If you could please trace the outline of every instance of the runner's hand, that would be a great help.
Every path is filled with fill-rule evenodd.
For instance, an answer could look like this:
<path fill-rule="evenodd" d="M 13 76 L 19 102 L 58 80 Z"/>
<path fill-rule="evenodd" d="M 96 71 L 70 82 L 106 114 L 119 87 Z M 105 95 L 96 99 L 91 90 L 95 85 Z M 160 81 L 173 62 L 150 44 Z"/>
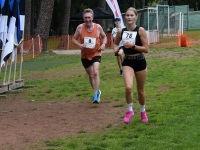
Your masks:
<path fill-rule="evenodd" d="M 106 44 L 103 43 L 98 50 L 101 51 L 105 49 L 106 45 Z"/>
<path fill-rule="evenodd" d="M 83 50 L 85 49 L 85 45 L 84 44 L 80 44 L 79 47 L 82 51 Z"/>

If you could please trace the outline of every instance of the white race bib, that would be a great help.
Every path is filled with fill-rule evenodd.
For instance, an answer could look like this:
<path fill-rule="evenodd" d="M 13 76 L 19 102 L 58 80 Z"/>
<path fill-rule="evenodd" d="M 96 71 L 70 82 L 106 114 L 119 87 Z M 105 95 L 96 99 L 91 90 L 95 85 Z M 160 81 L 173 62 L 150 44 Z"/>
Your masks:
<path fill-rule="evenodd" d="M 114 29 L 113 27 L 112 34 L 113 38 L 115 38 L 117 34 L 118 30 L 116 27 Z"/>
<path fill-rule="evenodd" d="M 124 31 L 122 37 L 122 41 L 123 43 L 127 41 L 131 42 L 131 43 L 135 44 L 135 40 L 136 38 L 137 32 L 133 31 Z"/>
<path fill-rule="evenodd" d="M 85 47 L 90 49 L 94 49 L 96 44 L 96 38 L 88 37 L 84 37 L 84 43 Z"/>

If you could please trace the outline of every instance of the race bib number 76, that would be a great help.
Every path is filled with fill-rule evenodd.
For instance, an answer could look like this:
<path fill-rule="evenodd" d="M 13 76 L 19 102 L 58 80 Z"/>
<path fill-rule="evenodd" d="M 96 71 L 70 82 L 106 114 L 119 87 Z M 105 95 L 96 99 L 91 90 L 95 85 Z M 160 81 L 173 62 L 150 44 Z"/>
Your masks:
<path fill-rule="evenodd" d="M 131 31 L 124 31 L 122 37 L 122 41 L 123 43 L 127 41 L 131 42 L 131 43 L 135 44 L 135 40 L 136 38 L 137 32 Z"/>

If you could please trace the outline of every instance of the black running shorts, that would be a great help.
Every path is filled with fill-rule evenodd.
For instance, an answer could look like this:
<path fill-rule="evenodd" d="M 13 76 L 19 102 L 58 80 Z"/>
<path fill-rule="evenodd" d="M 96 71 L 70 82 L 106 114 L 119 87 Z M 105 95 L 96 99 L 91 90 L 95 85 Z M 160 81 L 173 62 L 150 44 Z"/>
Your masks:
<path fill-rule="evenodd" d="M 88 68 L 89 67 L 95 62 L 99 62 L 100 64 L 101 60 L 101 56 L 96 56 L 92 58 L 92 60 L 85 59 L 81 58 L 82 64 L 84 67 L 84 68 Z"/>
<path fill-rule="evenodd" d="M 146 69 L 147 65 L 146 60 L 143 54 L 141 54 L 137 56 L 126 56 L 126 54 L 122 63 L 122 66 L 128 66 L 132 67 L 135 72 L 141 71 Z"/>

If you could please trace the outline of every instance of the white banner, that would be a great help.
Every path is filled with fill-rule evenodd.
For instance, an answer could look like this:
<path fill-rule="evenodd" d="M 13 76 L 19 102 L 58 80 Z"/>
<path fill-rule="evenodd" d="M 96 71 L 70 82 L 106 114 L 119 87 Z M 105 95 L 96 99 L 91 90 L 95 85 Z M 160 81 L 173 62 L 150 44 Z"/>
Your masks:
<path fill-rule="evenodd" d="M 106 0 L 106 1 L 111 9 L 115 17 L 116 18 L 120 18 L 121 20 L 121 25 L 122 29 L 124 26 L 125 28 L 123 20 L 119 7 L 117 0 Z"/>

